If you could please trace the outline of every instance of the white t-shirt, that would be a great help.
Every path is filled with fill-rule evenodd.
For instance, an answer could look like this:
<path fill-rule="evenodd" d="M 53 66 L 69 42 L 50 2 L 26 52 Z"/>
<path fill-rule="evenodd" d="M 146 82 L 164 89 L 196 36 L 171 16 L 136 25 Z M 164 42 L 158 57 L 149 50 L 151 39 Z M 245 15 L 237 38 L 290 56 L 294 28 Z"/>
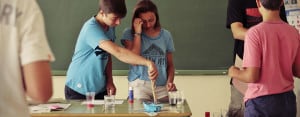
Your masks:
<path fill-rule="evenodd" d="M 0 101 L 1 99 L 0 108 L 0 117 L 30 117 L 28 106 L 26 102 L 21 71 L 21 66 L 37 61 L 44 60 L 54 61 L 54 57 L 50 49 L 46 38 L 44 26 L 44 20 L 40 9 L 38 5 L 35 0 L 0 0 L 0 84 Z"/>

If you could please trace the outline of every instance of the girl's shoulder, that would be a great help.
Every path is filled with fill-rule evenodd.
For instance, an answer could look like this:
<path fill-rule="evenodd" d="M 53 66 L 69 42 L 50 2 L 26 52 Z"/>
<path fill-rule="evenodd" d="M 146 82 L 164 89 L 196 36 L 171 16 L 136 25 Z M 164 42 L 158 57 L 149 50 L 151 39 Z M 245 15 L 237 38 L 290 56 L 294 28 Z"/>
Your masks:
<path fill-rule="evenodd" d="M 171 36 L 171 32 L 168 30 L 164 28 L 160 28 L 162 29 L 160 31 L 162 35 L 166 35 Z"/>

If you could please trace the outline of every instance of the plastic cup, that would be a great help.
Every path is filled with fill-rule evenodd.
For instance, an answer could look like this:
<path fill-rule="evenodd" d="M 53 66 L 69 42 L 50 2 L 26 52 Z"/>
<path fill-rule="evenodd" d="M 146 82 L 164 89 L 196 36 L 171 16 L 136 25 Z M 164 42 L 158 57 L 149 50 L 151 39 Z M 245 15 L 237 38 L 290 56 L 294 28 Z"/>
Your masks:
<path fill-rule="evenodd" d="M 95 92 L 87 92 L 86 95 L 87 107 L 93 107 L 94 105 L 95 96 Z"/>
<path fill-rule="evenodd" d="M 179 107 L 183 105 L 185 100 L 183 91 L 178 91 L 180 90 L 176 91 L 177 107 L 178 105 Z"/>
<path fill-rule="evenodd" d="M 170 106 L 176 106 L 177 104 L 177 91 L 170 91 L 172 92 L 168 92 L 169 102 Z"/>
<path fill-rule="evenodd" d="M 115 108 L 115 96 L 113 95 L 105 95 L 104 98 L 104 106 L 105 110 L 111 110 Z"/>

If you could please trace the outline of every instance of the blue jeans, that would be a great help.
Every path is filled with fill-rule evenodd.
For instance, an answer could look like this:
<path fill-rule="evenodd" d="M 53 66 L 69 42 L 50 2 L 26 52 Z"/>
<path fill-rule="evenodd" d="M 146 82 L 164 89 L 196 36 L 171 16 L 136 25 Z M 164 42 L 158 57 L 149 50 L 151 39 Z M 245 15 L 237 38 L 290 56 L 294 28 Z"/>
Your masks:
<path fill-rule="evenodd" d="M 245 104 L 245 117 L 296 117 L 296 97 L 293 91 L 289 91 L 284 93 L 269 95 L 263 96 L 248 100 Z"/>
<path fill-rule="evenodd" d="M 86 98 L 86 96 L 79 93 L 75 91 L 67 86 L 65 86 L 65 99 L 69 99 L 80 100 L 85 100 Z M 107 91 L 102 92 L 98 93 L 95 95 L 95 99 L 104 99 L 104 95 L 107 95 Z"/>

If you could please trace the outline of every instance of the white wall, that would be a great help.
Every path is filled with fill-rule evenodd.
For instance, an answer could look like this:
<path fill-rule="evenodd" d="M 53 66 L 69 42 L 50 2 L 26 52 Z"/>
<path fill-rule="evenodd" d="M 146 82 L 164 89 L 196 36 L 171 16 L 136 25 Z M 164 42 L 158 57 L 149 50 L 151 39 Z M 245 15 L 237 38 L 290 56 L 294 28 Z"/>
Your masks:
<path fill-rule="evenodd" d="M 227 109 L 229 103 L 230 97 L 230 87 L 229 83 L 230 79 L 229 77 L 224 75 L 212 76 L 208 76 L 202 75 L 204 76 L 175 76 L 175 82 L 177 86 L 178 89 L 184 91 L 185 97 L 186 97 L 191 109 L 193 116 L 194 117 L 204 117 L 204 112 L 208 111 L 212 112 L 216 112 L 221 110 L 222 109 Z M 117 88 L 117 93 L 116 98 L 123 99 L 127 98 L 127 89 L 128 83 L 126 77 L 127 76 L 114 76 L 114 81 Z M 54 90 L 53 98 L 64 98 L 64 90 L 65 76 L 54 76 L 53 78 Z M 297 79 L 295 83 L 297 88 L 294 89 L 299 89 L 299 79 L 298 81 Z"/>

